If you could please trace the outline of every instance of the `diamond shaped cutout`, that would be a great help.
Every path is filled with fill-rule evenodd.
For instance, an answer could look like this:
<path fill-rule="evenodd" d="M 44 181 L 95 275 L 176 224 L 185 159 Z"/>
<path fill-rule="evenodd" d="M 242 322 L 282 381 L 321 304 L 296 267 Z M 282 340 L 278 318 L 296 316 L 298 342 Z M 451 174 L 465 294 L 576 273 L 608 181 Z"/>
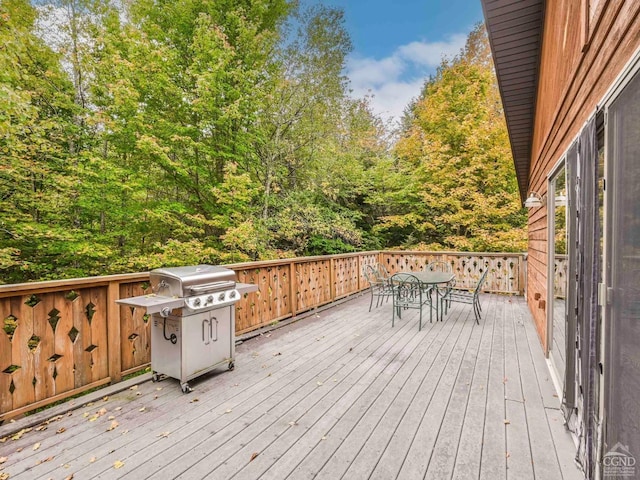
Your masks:
<path fill-rule="evenodd" d="M 74 327 L 72 327 L 68 333 L 69 338 L 71 339 L 72 343 L 76 343 L 75 342 L 79 334 L 79 331 Z"/>
<path fill-rule="evenodd" d="M 28 342 L 28 347 L 31 352 L 34 352 L 37 348 L 40 342 L 40 337 L 36 336 L 37 335 L 32 335 Z"/>
<path fill-rule="evenodd" d="M 67 300 L 72 301 L 79 297 L 79 294 L 73 290 L 72 290 L 66 294 L 65 297 Z"/>
<path fill-rule="evenodd" d="M 86 305 L 85 312 L 86 316 L 88 320 L 89 324 L 91 324 L 93 317 L 95 313 L 95 305 L 91 302 Z"/>
<path fill-rule="evenodd" d="M 60 311 L 55 308 L 53 308 L 48 314 L 49 317 L 48 320 L 55 334 L 56 327 L 60 319 L 59 315 Z"/>
<path fill-rule="evenodd" d="M 3 373 L 10 374 L 14 373 L 16 371 L 21 368 L 20 366 L 12 364 L 3 370 Z"/>
<path fill-rule="evenodd" d="M 132 334 L 128 336 L 128 338 L 130 341 L 134 341 L 139 335 L 136 333 L 132 333 Z"/>
<path fill-rule="evenodd" d="M 35 387 L 37 383 L 37 380 L 35 376 L 34 376 L 32 380 L 32 386 Z"/>
<path fill-rule="evenodd" d="M 98 348 L 97 346 L 92 344 L 93 345 L 88 346 L 85 350 L 85 351 L 90 353 L 97 348 Z"/>
<path fill-rule="evenodd" d="M 25 303 L 27 305 L 33 308 L 34 307 L 39 303 L 40 303 L 41 299 L 36 295 L 34 294 L 33 293 Z"/>
<path fill-rule="evenodd" d="M 12 315 L 9 315 L 9 316 L 5 318 L 3 324 L 3 329 L 4 331 L 8 336 L 11 342 L 15 331 L 16 330 L 18 325 L 18 321 L 16 317 Z"/>
<path fill-rule="evenodd" d="M 12 395 L 16 389 L 15 385 L 13 381 L 13 379 L 10 384 L 9 391 Z"/>
<path fill-rule="evenodd" d="M 60 358 L 62 357 L 62 355 L 54 353 L 51 357 L 48 358 L 48 361 L 55 362 Z"/>
<path fill-rule="evenodd" d="M 144 314 L 142 318 L 143 322 L 146 324 L 149 322 L 150 316 L 149 314 Z"/>
<path fill-rule="evenodd" d="M 56 379 L 58 375 L 57 368 L 58 367 L 54 367 L 53 373 L 52 376 L 54 380 Z"/>

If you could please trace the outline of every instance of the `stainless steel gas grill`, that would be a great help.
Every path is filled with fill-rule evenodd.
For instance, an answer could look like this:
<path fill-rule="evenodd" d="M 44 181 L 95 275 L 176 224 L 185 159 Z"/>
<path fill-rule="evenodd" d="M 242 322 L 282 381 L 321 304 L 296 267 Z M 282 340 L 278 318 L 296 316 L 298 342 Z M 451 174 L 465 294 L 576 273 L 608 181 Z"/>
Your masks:
<path fill-rule="evenodd" d="M 180 380 L 183 393 L 191 392 L 189 381 L 224 364 L 230 370 L 234 368 L 235 346 L 235 303 L 246 293 L 258 290 L 256 285 L 236 283 L 234 271 L 219 266 L 198 265 L 181 267 L 155 269 L 149 274 L 153 294 L 117 300 L 119 304 L 146 308 L 148 314 L 152 314 L 151 343 L 151 364 L 153 381 L 158 381 L 163 375 Z"/>

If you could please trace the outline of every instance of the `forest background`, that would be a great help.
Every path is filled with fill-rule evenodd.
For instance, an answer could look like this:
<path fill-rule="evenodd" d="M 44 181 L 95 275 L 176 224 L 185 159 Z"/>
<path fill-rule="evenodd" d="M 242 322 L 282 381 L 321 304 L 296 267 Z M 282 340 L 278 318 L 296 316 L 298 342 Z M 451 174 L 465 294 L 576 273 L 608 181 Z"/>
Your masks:
<path fill-rule="evenodd" d="M 388 124 L 372 113 L 368 98 L 353 99 L 343 70 L 351 45 L 341 10 L 316 4 L 304 9 L 291 0 L 132 0 L 114 3 L 107 0 L 59 0 L 52 2 L 1 0 L 0 13 L 0 284 L 143 271 L 163 266 L 232 262 L 391 248 L 472 251 L 524 251 L 526 247 L 526 213 L 521 206 L 501 103 L 484 27 L 480 24 L 471 32 L 463 50 L 454 59 L 444 59 L 435 76 L 426 79 L 421 93 L 407 108 L 399 126 Z"/>

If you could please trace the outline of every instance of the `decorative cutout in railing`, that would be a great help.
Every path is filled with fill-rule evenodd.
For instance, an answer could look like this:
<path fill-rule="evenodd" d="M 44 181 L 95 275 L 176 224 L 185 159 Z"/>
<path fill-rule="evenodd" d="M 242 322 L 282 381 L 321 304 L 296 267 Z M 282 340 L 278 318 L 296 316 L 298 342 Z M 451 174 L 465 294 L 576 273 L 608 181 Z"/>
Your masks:
<path fill-rule="evenodd" d="M 147 273 L 0 286 L 0 318 L 2 322 L 0 334 L 0 422 L 25 412 L 100 385 L 119 381 L 123 375 L 143 368 L 150 362 L 150 318 L 144 310 L 116 305 L 115 300 L 150 293 Z M 368 288 L 362 272 L 365 265 L 375 265 L 380 262 L 391 272 L 423 270 L 430 261 L 441 260 L 451 264 L 460 286 L 472 286 L 485 268 L 489 268 L 487 291 L 522 294 L 523 254 L 478 254 L 441 252 L 364 252 L 341 255 L 290 259 L 229 265 L 236 272 L 238 281 L 258 285 L 258 291 L 247 295 L 236 304 L 236 332 L 241 334 L 299 314 Z"/>

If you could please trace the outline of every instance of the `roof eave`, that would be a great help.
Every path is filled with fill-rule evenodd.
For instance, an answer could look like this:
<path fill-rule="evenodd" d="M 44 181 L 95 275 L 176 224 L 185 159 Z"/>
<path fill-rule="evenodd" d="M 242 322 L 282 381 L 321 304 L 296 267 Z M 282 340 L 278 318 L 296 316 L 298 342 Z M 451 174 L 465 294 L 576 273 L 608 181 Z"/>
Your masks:
<path fill-rule="evenodd" d="M 520 194 L 523 203 L 528 191 L 535 116 L 544 20 L 545 0 L 481 0 L 487 30 L 504 110 Z"/>

